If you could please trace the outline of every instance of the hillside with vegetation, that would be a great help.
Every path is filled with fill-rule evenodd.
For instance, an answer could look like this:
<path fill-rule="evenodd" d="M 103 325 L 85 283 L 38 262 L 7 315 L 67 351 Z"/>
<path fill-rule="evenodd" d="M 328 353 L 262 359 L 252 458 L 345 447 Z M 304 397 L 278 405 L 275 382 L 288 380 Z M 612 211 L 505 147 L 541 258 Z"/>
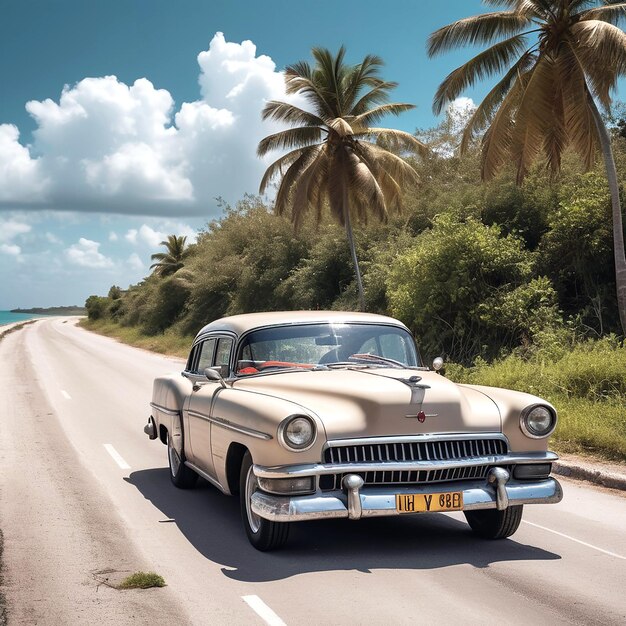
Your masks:
<path fill-rule="evenodd" d="M 512 170 L 503 172 L 489 184 L 480 184 L 480 155 L 478 147 L 461 157 L 457 153 L 459 120 L 449 114 L 441 127 L 418 132 L 418 136 L 434 149 L 429 157 L 412 162 L 422 183 L 404 197 L 405 211 L 382 224 L 355 225 L 355 239 L 362 270 L 367 311 L 397 316 L 414 332 L 426 363 L 439 354 L 446 358 L 448 375 L 461 381 L 516 388 L 544 396 L 559 407 L 561 418 L 558 437 L 567 450 L 593 449 L 626 460 L 626 355 L 623 347 L 615 293 L 609 192 L 600 162 L 586 174 L 573 154 L 565 154 L 562 176 L 554 180 L 539 162 L 519 187 Z M 121 337 L 137 345 L 185 356 L 194 334 L 207 322 L 222 316 L 255 311 L 313 309 L 357 310 L 358 292 L 344 229 L 331 221 L 306 218 L 296 233 L 288 217 L 273 214 L 272 204 L 248 195 L 233 207 L 223 205 L 223 217 L 208 223 L 189 247 L 182 267 L 169 275 L 156 270 L 138 284 L 123 288 L 114 285 L 106 296 L 92 296 L 87 300 L 88 326 Z M 613 142 L 620 179 L 626 175 L 626 142 L 617 124 L 613 125 Z M 584 434 L 600 419 L 606 426 L 601 436 Z"/>

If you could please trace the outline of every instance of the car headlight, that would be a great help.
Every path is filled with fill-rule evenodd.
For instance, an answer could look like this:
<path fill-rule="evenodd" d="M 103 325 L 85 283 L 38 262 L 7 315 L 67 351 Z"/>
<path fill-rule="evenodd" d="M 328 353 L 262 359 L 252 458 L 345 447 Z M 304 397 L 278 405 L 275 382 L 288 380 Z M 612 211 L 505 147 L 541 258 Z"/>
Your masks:
<path fill-rule="evenodd" d="M 310 417 L 302 415 L 297 415 L 286 418 L 279 427 L 279 439 L 284 446 L 291 450 L 300 451 L 306 450 L 312 446 L 316 437 L 316 425 Z"/>
<path fill-rule="evenodd" d="M 522 431 L 529 437 L 537 439 L 547 437 L 554 431 L 557 421 L 557 417 L 554 410 L 544 405 L 532 405 L 524 410 L 520 417 L 520 426 Z"/>

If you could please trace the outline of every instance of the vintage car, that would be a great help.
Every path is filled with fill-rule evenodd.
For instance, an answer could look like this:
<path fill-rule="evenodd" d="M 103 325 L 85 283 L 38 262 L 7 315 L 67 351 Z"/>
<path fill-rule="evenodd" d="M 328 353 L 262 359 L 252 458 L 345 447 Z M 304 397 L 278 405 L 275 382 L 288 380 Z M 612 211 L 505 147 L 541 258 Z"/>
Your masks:
<path fill-rule="evenodd" d="M 547 450 L 547 442 L 557 423 L 556 409 L 544 400 L 528 394 L 496 388 L 456 384 L 423 365 L 413 337 L 403 323 L 388 317 L 363 313 L 309 311 L 260 313 L 232 316 L 209 323 L 196 335 L 184 372 L 161 376 L 154 381 L 151 414 L 144 432 L 167 446 L 171 480 L 177 488 L 190 488 L 200 475 L 226 494 L 239 494 L 245 532 L 254 547 L 263 551 L 277 548 L 287 540 L 290 522 L 335 518 L 359 518 L 416 513 L 462 511 L 473 531 L 489 539 L 507 538 L 519 528 L 524 504 L 560 502 L 562 495 L 561 485 L 549 474 L 557 455 Z M 436 359 L 435 370 L 443 363 Z"/>

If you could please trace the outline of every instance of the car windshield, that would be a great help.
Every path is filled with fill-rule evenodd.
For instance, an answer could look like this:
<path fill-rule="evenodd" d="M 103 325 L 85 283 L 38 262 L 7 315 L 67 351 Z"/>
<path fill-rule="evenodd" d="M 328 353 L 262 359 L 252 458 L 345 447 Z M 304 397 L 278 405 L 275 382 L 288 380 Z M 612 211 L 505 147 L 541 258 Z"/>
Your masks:
<path fill-rule="evenodd" d="M 403 328 L 385 325 L 348 323 L 336 324 L 324 324 L 292 325 L 261 329 L 248 334 L 239 348 L 236 371 L 238 375 L 249 375 L 271 369 L 297 368 L 304 369 L 322 369 L 345 366 L 364 367 L 417 367 L 421 365 L 412 336 Z"/>

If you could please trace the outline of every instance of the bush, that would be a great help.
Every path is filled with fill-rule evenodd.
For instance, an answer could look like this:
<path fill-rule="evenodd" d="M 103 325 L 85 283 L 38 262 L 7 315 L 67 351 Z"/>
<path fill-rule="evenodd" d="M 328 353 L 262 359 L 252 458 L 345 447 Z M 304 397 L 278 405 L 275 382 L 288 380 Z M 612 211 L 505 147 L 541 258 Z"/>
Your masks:
<path fill-rule="evenodd" d="M 106 316 L 109 302 L 108 298 L 94 295 L 88 297 L 85 303 L 89 320 L 97 320 Z"/>
<path fill-rule="evenodd" d="M 426 355 L 445 353 L 456 361 L 467 364 L 478 356 L 492 358 L 505 349 L 532 340 L 533 334 L 547 325 L 560 323 L 555 302 L 556 298 L 548 279 L 532 279 L 534 256 L 524 248 L 522 240 L 512 235 L 503 237 L 498 226 L 486 226 L 472 218 L 460 223 L 449 216 L 441 216 L 434 220 L 433 228 L 419 235 L 408 250 L 396 258 L 392 265 L 388 280 L 388 296 L 392 313 L 414 330 Z"/>

